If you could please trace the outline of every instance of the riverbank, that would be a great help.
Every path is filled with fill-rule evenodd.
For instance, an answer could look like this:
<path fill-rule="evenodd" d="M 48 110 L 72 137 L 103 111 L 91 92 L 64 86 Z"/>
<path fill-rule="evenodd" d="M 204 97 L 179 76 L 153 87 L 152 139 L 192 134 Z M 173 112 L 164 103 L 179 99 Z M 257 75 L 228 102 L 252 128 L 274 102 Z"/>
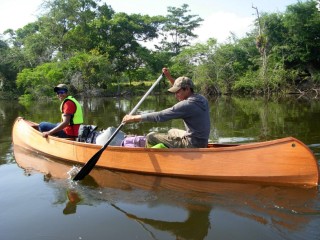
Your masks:
<path fill-rule="evenodd" d="M 74 87 L 71 88 L 70 93 L 71 95 L 82 98 L 103 97 L 120 97 L 141 96 L 150 88 L 154 81 L 146 81 L 144 82 L 132 82 L 131 84 L 125 83 L 115 84 L 111 84 L 108 89 L 97 88 L 93 88 L 84 90 L 78 90 Z M 282 97 L 295 95 L 299 97 L 304 97 L 312 99 L 316 99 L 320 98 L 320 86 L 319 86 L 308 81 L 303 81 L 296 86 L 289 89 L 284 90 L 277 92 L 269 92 L 268 94 L 264 93 L 250 94 L 249 95 L 255 97 L 260 97 L 265 96 L 268 98 L 272 96 Z M 0 91 L 0 100 L 21 99 L 25 99 L 24 95 L 20 95 L 15 91 Z M 167 89 L 169 88 L 169 82 L 161 81 L 158 86 L 154 89 L 152 94 L 167 93 Z M 209 94 L 198 92 L 205 95 L 208 97 L 216 97 L 221 95 L 234 96 L 245 97 L 249 94 L 242 93 L 232 92 L 227 93 Z M 43 100 L 52 98 L 50 96 L 41 96 Z M 32 95 L 25 98 L 32 98 L 29 100 L 35 100 Z"/>

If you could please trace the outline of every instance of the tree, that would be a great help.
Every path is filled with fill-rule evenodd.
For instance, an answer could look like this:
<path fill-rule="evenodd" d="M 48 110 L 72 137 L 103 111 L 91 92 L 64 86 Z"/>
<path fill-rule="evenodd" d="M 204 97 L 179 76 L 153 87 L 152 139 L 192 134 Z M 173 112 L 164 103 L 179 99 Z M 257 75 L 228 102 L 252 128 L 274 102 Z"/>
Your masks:
<path fill-rule="evenodd" d="M 269 94 L 269 86 L 267 73 L 268 63 L 268 58 L 267 54 L 268 50 L 268 39 L 267 35 L 266 35 L 260 19 L 260 15 L 257 7 L 251 6 L 256 10 L 257 18 L 257 24 L 259 32 L 258 36 L 256 38 L 256 45 L 259 50 L 259 52 L 261 56 L 261 61 L 262 63 L 260 69 L 260 78 L 262 79 L 264 86 L 264 90 L 265 94 Z"/>
<path fill-rule="evenodd" d="M 7 70 L 11 69 L 7 67 L 11 66 L 8 64 L 7 57 L 6 58 L 7 54 L 9 47 L 4 41 L 0 40 L 0 90 L 5 90 L 7 89 L 8 81 L 8 75 L 10 75 L 10 72 Z"/>
<path fill-rule="evenodd" d="M 70 81 L 73 86 L 80 92 L 88 92 L 88 90 L 97 88 L 106 89 L 111 82 L 112 78 L 112 74 L 109 73 L 112 72 L 112 67 L 108 59 L 107 54 L 103 55 L 93 51 L 89 52 L 91 53 L 79 53 L 74 56 L 67 61 L 66 66 L 67 71 L 65 74 L 66 81 Z"/>
<path fill-rule="evenodd" d="M 10 56 L 10 61 L 12 61 L 16 70 L 19 71 L 26 67 L 34 67 L 44 62 L 45 62 L 45 53 L 48 48 L 48 44 L 46 41 L 44 42 L 41 34 L 39 34 L 39 27 L 36 21 L 35 23 L 30 23 L 19 29 L 15 31 L 11 29 L 6 30 L 4 33 L 7 39 L 6 41 L 10 47 L 10 53 L 8 57 Z"/>
<path fill-rule="evenodd" d="M 49 0 L 43 4 L 43 13 L 39 20 L 40 32 L 52 47 L 56 53 L 59 52 L 59 57 L 65 59 L 71 56 L 76 51 L 89 51 L 95 47 L 91 38 L 95 39 L 92 33 L 92 24 L 96 17 L 96 12 L 98 8 L 98 2 L 101 0 Z"/>
<path fill-rule="evenodd" d="M 311 77 L 315 82 L 320 81 L 320 43 L 319 39 L 320 23 L 319 13 L 316 9 L 316 3 L 313 1 L 307 1 L 303 3 L 299 2 L 296 4 L 288 6 L 285 13 L 279 14 L 264 14 L 261 20 L 264 24 L 265 33 L 268 38 L 268 71 L 269 87 L 276 89 L 281 89 L 288 88 L 288 85 L 295 87 L 295 85 L 300 83 Z"/>
<path fill-rule="evenodd" d="M 190 11 L 187 4 L 183 4 L 180 8 L 172 7 L 168 7 L 168 11 L 169 13 L 166 17 L 167 19 L 164 24 L 161 34 L 163 38 L 160 42 L 160 46 L 156 45 L 156 48 L 163 51 L 167 51 L 171 52 L 175 55 L 179 54 L 183 47 L 189 46 L 192 39 L 197 37 L 197 35 L 193 33 L 194 29 L 200 26 L 200 22 L 204 20 L 196 15 L 185 15 Z"/>
<path fill-rule="evenodd" d="M 286 59 L 287 64 L 292 66 L 295 65 L 301 68 L 307 68 L 307 71 L 312 75 L 316 70 L 320 71 L 320 40 L 319 36 L 320 30 L 320 20 L 319 13 L 317 10 L 315 1 L 307 1 L 303 3 L 299 1 L 297 4 L 288 6 L 283 21 L 284 26 L 287 30 L 289 38 L 287 43 L 288 45 L 288 49 Z"/>
<path fill-rule="evenodd" d="M 96 46 L 97 50 L 102 54 L 107 53 L 109 57 L 109 61 L 112 63 L 114 75 L 117 75 L 117 81 L 119 81 L 119 76 L 123 73 L 129 76 L 129 80 L 131 84 L 131 78 L 136 78 L 136 76 L 133 72 L 141 68 L 145 68 L 150 60 L 150 56 L 151 52 L 140 43 L 142 42 L 146 42 L 158 37 L 158 27 L 162 20 L 160 16 L 152 17 L 145 15 L 135 14 L 129 15 L 125 13 L 117 13 L 113 15 L 106 17 L 102 14 L 100 15 L 95 24 L 99 42 Z"/>

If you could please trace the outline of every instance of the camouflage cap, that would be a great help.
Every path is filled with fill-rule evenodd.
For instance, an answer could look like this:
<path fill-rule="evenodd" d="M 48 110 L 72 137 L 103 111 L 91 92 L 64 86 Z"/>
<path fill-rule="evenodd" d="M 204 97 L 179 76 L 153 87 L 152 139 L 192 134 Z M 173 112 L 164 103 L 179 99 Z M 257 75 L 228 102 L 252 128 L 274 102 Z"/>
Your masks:
<path fill-rule="evenodd" d="M 194 88 L 194 84 L 192 80 L 190 78 L 182 76 L 182 77 L 177 78 L 174 83 L 174 85 L 170 88 L 167 90 L 170 92 L 175 93 L 181 89 L 182 88 L 189 87 L 193 89 Z"/>

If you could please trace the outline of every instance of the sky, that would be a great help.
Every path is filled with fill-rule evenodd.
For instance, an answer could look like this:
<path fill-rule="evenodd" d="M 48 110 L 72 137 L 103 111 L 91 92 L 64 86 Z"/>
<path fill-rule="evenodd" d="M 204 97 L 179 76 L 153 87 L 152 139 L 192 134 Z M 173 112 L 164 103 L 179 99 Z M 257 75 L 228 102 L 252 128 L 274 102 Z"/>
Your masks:
<path fill-rule="evenodd" d="M 257 7 L 260 13 L 265 12 L 271 13 L 276 12 L 285 12 L 287 5 L 296 4 L 299 0 L 169 0 L 102 0 L 99 2 L 104 2 L 111 6 L 115 12 L 124 12 L 128 14 L 136 13 L 141 14 L 146 14 L 150 16 L 159 15 L 167 16 L 167 6 L 180 8 L 184 4 L 188 4 L 190 12 L 187 14 L 197 15 L 204 20 L 199 28 L 194 31 L 198 36 L 196 42 L 204 43 L 210 38 L 215 38 L 220 42 L 224 42 L 230 35 L 232 31 L 237 37 L 241 38 L 252 29 L 252 25 L 256 16 L 256 10 L 251 7 Z M 0 0 L 0 33 L 10 28 L 16 30 L 37 19 L 40 13 L 39 8 L 43 0 Z"/>

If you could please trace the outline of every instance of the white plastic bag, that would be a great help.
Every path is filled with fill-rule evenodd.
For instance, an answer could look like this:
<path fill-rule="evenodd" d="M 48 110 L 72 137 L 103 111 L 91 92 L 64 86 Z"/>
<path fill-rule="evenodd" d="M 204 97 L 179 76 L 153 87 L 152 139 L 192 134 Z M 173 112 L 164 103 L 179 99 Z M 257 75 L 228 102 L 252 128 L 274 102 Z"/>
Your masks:
<path fill-rule="evenodd" d="M 109 127 L 105 130 L 103 130 L 99 136 L 97 136 L 96 140 L 96 144 L 104 146 L 115 131 L 117 129 L 114 127 Z M 110 143 L 109 145 L 112 146 L 121 146 L 121 144 L 125 137 L 125 133 L 120 130 L 113 139 Z"/>

